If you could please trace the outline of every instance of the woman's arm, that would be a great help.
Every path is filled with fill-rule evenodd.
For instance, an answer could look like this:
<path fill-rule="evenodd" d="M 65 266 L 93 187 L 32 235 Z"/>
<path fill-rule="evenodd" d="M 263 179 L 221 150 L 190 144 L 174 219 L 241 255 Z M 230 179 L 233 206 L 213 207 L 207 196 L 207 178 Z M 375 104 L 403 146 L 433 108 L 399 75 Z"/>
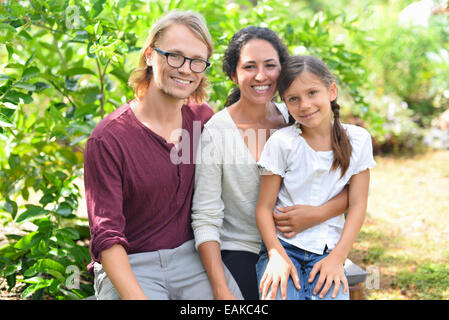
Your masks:
<path fill-rule="evenodd" d="M 282 299 L 286 299 L 288 277 L 291 275 L 295 285 L 300 290 L 299 276 L 295 267 L 282 246 L 276 234 L 274 221 L 272 215 L 273 210 L 282 180 L 281 176 L 277 175 L 263 175 L 261 181 L 259 196 L 256 208 L 256 222 L 267 250 L 269 258 L 268 263 L 260 284 L 260 290 L 262 293 L 262 298 L 264 300 L 271 285 L 271 298 L 275 299 L 279 283 L 281 287 L 281 295 Z"/>
<path fill-rule="evenodd" d="M 123 300 L 147 300 L 147 298 L 139 284 L 131 268 L 127 254 L 123 246 L 119 244 L 116 244 L 111 247 L 101 252 L 101 263 L 108 277 L 116 289 Z"/>
<path fill-rule="evenodd" d="M 276 207 L 277 210 L 283 214 L 279 214 L 273 211 L 273 217 L 277 228 L 285 238 L 291 238 L 297 234 L 309 228 L 319 224 L 329 219 L 339 215 L 347 211 L 348 207 L 348 187 L 345 187 L 339 194 L 321 206 L 297 205 L 286 207 Z"/>
<path fill-rule="evenodd" d="M 223 266 L 219 243 L 212 241 L 208 241 L 199 245 L 198 250 L 204 266 L 208 275 L 211 285 L 213 290 L 214 298 L 218 300 L 235 300 L 236 298 L 232 293 L 229 288 L 227 282 Z"/>
<path fill-rule="evenodd" d="M 335 297 L 340 287 L 340 282 L 344 283 L 344 293 L 348 288 L 346 277 L 344 275 L 344 270 L 343 265 L 355 241 L 364 221 L 366 213 L 370 174 L 368 169 L 351 177 L 349 188 L 349 206 L 348 213 L 341 236 L 336 246 L 327 257 L 315 264 L 310 274 L 309 282 L 312 282 L 316 274 L 320 271 L 320 275 L 314 290 L 314 294 L 318 293 L 323 285 L 324 286 L 320 293 L 320 297 L 324 296 L 331 286 L 334 281 L 335 285 L 332 297 Z"/>
<path fill-rule="evenodd" d="M 194 233 L 195 243 L 209 278 L 213 291 L 215 299 L 235 299 L 228 287 L 223 266 L 220 248 L 220 237 L 219 230 L 222 226 L 224 215 L 224 204 L 222 198 L 222 163 L 221 159 L 222 155 L 221 150 L 214 144 L 212 132 L 216 132 L 205 128 L 202 133 L 198 150 L 196 156 L 195 183 L 195 188 L 192 203 L 192 226 Z"/>

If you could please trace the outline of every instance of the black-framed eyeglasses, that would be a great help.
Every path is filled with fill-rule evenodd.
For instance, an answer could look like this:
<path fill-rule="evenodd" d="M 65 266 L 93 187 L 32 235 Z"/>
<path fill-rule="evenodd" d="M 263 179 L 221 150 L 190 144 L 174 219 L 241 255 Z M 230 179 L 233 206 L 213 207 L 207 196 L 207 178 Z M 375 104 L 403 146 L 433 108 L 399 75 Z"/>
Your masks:
<path fill-rule="evenodd" d="M 160 49 L 156 48 L 154 48 L 157 52 L 165 56 L 167 61 L 168 65 L 174 68 L 181 68 L 184 64 L 186 60 L 187 60 L 191 61 L 189 65 L 192 72 L 197 73 L 201 73 L 205 71 L 210 65 L 210 62 L 209 62 L 205 60 L 194 58 L 189 58 L 177 53 L 174 53 L 166 52 Z"/>

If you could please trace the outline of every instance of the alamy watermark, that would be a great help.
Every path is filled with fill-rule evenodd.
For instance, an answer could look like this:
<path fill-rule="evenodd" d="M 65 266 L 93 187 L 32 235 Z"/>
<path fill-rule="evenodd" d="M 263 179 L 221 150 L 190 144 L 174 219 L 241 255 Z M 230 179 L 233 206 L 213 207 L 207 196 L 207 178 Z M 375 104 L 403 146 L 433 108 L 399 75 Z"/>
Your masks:
<path fill-rule="evenodd" d="M 367 290 L 371 290 L 375 289 L 376 290 L 380 289 L 380 268 L 377 266 L 371 265 L 366 267 L 366 270 L 367 276 L 365 280 L 365 287 Z"/>
<path fill-rule="evenodd" d="M 65 287 L 70 290 L 75 289 L 80 289 L 80 268 L 75 265 L 70 265 L 66 268 L 65 273 L 68 274 L 68 275 L 65 282 Z"/>
<path fill-rule="evenodd" d="M 66 28 L 69 29 L 75 29 L 79 28 L 80 24 L 80 11 L 79 7 L 74 5 L 71 5 L 66 8 L 65 12 L 66 20 Z"/>
<path fill-rule="evenodd" d="M 250 150 L 262 150 L 267 140 L 267 129 L 257 129 L 237 130 L 233 128 L 227 128 L 223 129 L 215 128 L 207 128 L 201 133 L 201 121 L 193 121 L 193 126 L 192 135 L 187 129 L 177 129 L 172 132 L 169 141 L 180 141 L 177 145 L 172 147 L 170 154 L 170 159 L 172 163 L 177 165 L 181 163 L 186 164 L 204 164 L 209 165 L 214 164 L 223 165 L 254 164 L 255 160 Z M 270 135 L 275 130 L 271 128 Z"/>

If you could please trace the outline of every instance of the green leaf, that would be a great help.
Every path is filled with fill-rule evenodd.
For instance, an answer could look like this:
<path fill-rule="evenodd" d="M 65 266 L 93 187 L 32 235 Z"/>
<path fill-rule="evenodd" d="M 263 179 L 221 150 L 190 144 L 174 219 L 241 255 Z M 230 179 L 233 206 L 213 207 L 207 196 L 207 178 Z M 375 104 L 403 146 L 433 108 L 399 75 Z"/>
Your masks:
<path fill-rule="evenodd" d="M 62 264 L 54 260 L 48 259 L 39 259 L 37 263 L 35 268 L 38 273 L 46 273 L 51 275 L 58 279 L 64 279 L 65 268 Z"/>
<path fill-rule="evenodd" d="M 56 231 L 56 233 L 60 233 L 65 236 L 74 240 L 76 240 L 80 238 L 79 234 L 76 229 L 70 227 L 67 227 L 60 229 Z"/>
<path fill-rule="evenodd" d="M 33 102 L 33 99 L 31 95 L 30 94 L 26 94 L 18 91 L 12 90 L 10 90 L 5 94 L 4 99 L 12 103 L 17 105 L 21 103 L 29 104 L 29 103 Z"/>
<path fill-rule="evenodd" d="M 46 210 L 42 207 L 33 205 L 26 205 L 27 210 L 22 213 L 17 217 L 16 222 L 19 223 L 26 221 L 30 221 L 40 217 L 49 213 L 50 212 Z"/>
<path fill-rule="evenodd" d="M 75 242 L 71 239 L 60 233 L 56 233 L 54 239 L 58 245 L 62 247 L 63 248 L 71 248 L 75 246 Z M 53 241 L 53 236 L 52 239 Z"/>
<path fill-rule="evenodd" d="M 7 23 L 0 23 L 0 29 L 6 29 L 12 33 L 15 33 L 16 31 L 16 29 L 14 27 Z"/>
<path fill-rule="evenodd" d="M 94 18 L 103 11 L 105 0 L 97 0 L 93 6 L 90 12 L 90 17 L 93 18 Z"/>
<path fill-rule="evenodd" d="M 14 50 L 12 46 L 8 44 L 7 43 L 6 48 L 8 52 L 8 61 L 12 60 L 12 55 L 14 54 Z"/>
<path fill-rule="evenodd" d="M 39 200 L 39 204 L 40 203 L 44 206 L 51 202 L 55 200 L 55 196 L 52 194 L 51 193 L 46 193 L 48 194 L 44 194 L 44 196 L 41 196 L 43 197 Z"/>
<path fill-rule="evenodd" d="M 33 84 L 28 83 L 23 81 L 18 81 L 20 82 L 15 82 L 12 87 L 14 88 L 18 88 L 23 89 L 29 91 L 34 91 L 36 90 L 36 86 Z"/>
<path fill-rule="evenodd" d="M 3 276 L 6 277 L 11 275 L 21 270 L 22 268 L 22 260 L 18 260 L 20 261 L 16 264 L 7 265 L 5 269 L 3 271 Z"/>
<path fill-rule="evenodd" d="M 36 231 L 29 234 L 21 238 L 14 246 L 15 249 L 24 250 L 26 250 L 32 247 L 40 241 L 43 237 L 43 235 Z"/>
<path fill-rule="evenodd" d="M 9 292 L 14 286 L 15 288 L 16 282 L 16 273 L 12 274 L 6 277 L 8 286 L 9 288 Z"/>
<path fill-rule="evenodd" d="M 89 262 L 91 259 L 90 255 L 89 250 L 88 248 L 79 246 L 76 246 L 72 248 L 67 249 L 70 254 L 70 256 L 74 258 L 76 263 L 79 265 L 82 265 Z"/>
<path fill-rule="evenodd" d="M 22 298 L 26 298 L 32 295 L 37 291 L 44 288 L 51 286 L 52 284 L 55 280 L 53 279 L 47 280 L 49 279 L 44 279 L 37 277 L 31 279 L 37 283 L 31 285 L 24 290 L 22 294 Z M 18 280 L 22 282 L 29 283 L 26 281 L 31 281 L 28 279 L 26 280 Z"/>
<path fill-rule="evenodd" d="M 12 153 L 9 158 L 8 161 L 10 168 L 13 169 L 17 168 L 20 164 L 20 156 Z"/>
<path fill-rule="evenodd" d="M 32 41 L 33 39 L 30 35 L 26 30 L 22 29 L 18 34 L 20 36 L 29 41 Z"/>
<path fill-rule="evenodd" d="M 95 30 L 94 28 L 95 35 L 100 36 L 103 34 L 103 28 L 100 21 L 95 24 Z"/>
<path fill-rule="evenodd" d="M 43 254 L 45 254 L 51 249 L 48 246 L 48 240 L 46 239 L 41 239 L 41 240 L 38 245 L 38 251 Z"/>
<path fill-rule="evenodd" d="M 10 213 L 13 218 L 14 218 L 17 213 L 18 207 L 17 203 L 16 202 L 12 200 L 7 197 L 6 196 L 4 207 L 3 205 L 3 209 Z"/>
<path fill-rule="evenodd" d="M 102 98 L 103 96 L 100 91 L 100 88 L 96 87 L 91 87 L 85 90 L 83 89 L 84 96 L 83 101 L 86 105 L 92 105 L 96 101 Z"/>
<path fill-rule="evenodd" d="M 15 126 L 13 122 L 1 113 L 0 114 L 0 127 L 13 127 Z"/>
<path fill-rule="evenodd" d="M 129 77 L 129 73 L 124 70 L 125 69 L 119 68 L 114 68 L 113 70 L 109 72 L 109 73 L 113 75 L 118 79 L 125 84 L 129 83 L 128 82 Z"/>
<path fill-rule="evenodd" d="M 37 76 L 40 74 L 40 70 L 37 67 L 33 66 L 24 70 L 22 74 L 22 80 L 27 80 Z"/>
<path fill-rule="evenodd" d="M 35 92 L 38 93 L 39 93 L 44 90 L 48 88 L 52 88 L 51 87 L 48 83 L 44 82 L 35 82 L 34 85 L 36 87 Z"/>
<path fill-rule="evenodd" d="M 60 204 L 57 209 L 56 212 L 58 215 L 65 217 L 69 216 L 72 212 L 73 210 L 71 206 L 66 202 L 64 202 Z"/>
<path fill-rule="evenodd" d="M 88 74 L 95 75 L 95 72 L 87 68 L 83 67 L 74 67 L 63 72 L 62 74 L 66 76 L 72 76 L 84 74 Z"/>

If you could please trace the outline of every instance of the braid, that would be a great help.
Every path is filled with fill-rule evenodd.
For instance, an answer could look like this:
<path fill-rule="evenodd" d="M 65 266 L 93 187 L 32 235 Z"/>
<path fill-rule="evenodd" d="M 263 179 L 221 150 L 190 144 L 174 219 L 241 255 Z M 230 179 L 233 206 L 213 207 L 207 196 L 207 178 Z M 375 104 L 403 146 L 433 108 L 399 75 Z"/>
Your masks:
<path fill-rule="evenodd" d="M 340 114 L 339 116 L 340 105 L 336 102 L 336 98 L 335 100 L 331 101 L 331 107 L 334 114 L 334 119 L 338 120 L 339 122 Z"/>
<path fill-rule="evenodd" d="M 334 114 L 334 120 L 332 134 L 332 149 L 334 153 L 334 158 L 331 170 L 336 170 L 339 166 L 341 169 L 341 177 L 343 177 L 349 167 L 352 150 L 352 146 L 348 137 L 345 131 L 340 122 L 340 115 L 339 113 L 340 107 L 335 98 L 331 103 L 331 108 Z"/>
<path fill-rule="evenodd" d="M 229 96 L 227 98 L 225 102 L 224 106 L 227 107 L 233 104 L 239 100 L 240 98 L 241 93 L 240 92 L 240 88 L 238 87 L 234 87 L 231 92 Z"/>

